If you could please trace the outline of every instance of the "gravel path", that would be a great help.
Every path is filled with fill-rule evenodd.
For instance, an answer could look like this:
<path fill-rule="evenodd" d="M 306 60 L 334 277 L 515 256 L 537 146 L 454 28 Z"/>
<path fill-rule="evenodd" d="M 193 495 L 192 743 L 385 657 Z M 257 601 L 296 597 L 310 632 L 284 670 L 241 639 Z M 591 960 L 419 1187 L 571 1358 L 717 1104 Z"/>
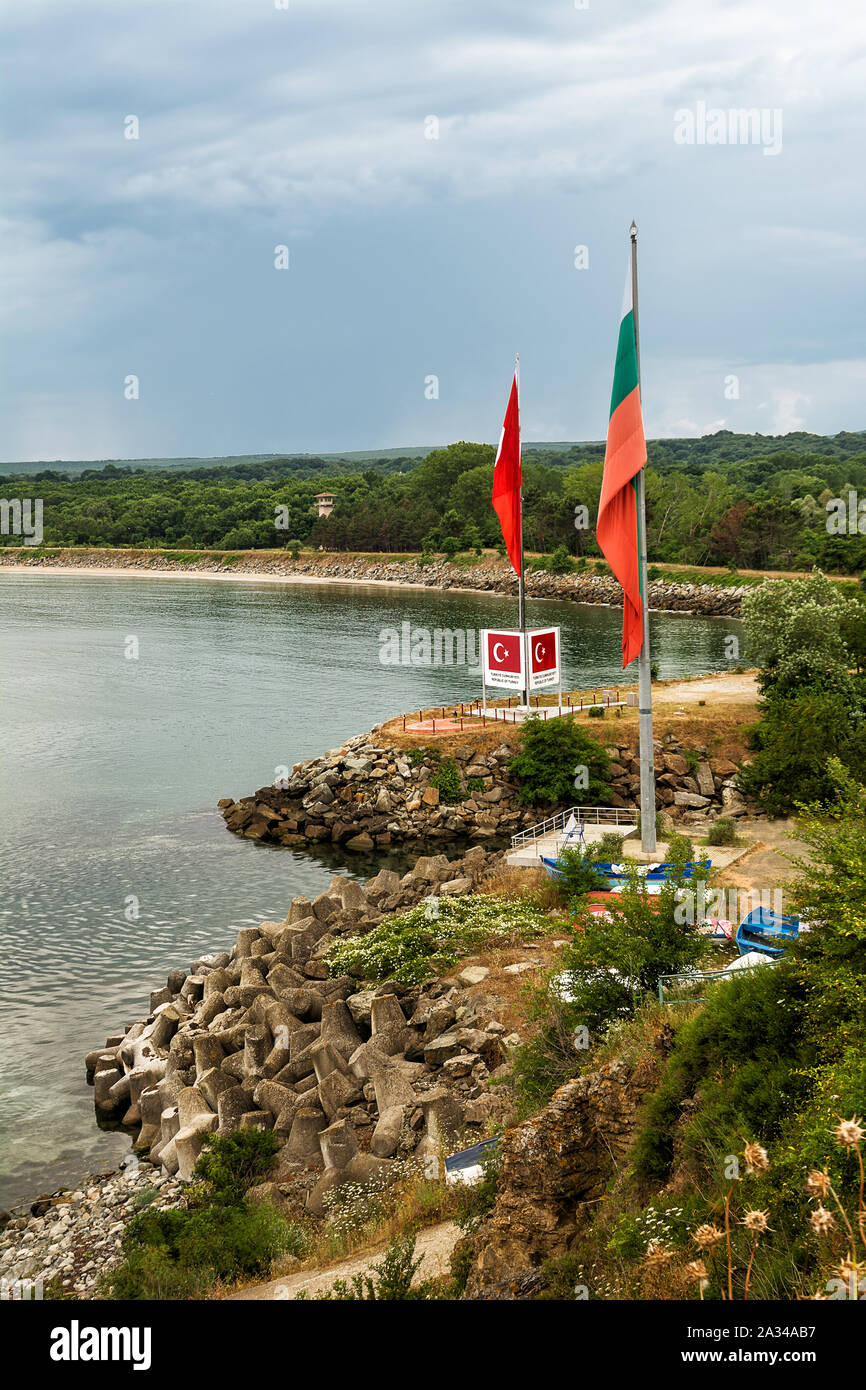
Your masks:
<path fill-rule="evenodd" d="M 379 1262 L 386 1247 L 384 1244 L 322 1270 L 307 1270 L 262 1284 L 252 1286 L 230 1296 L 230 1300 L 292 1300 L 303 1290 L 311 1295 L 329 1288 L 338 1279 L 350 1280 L 353 1275 L 370 1270 L 373 1264 Z M 421 1279 L 439 1276 L 448 1272 L 451 1251 L 464 1233 L 454 1222 L 444 1222 L 419 1232 L 414 1253 L 424 1257 L 416 1278 Z"/>

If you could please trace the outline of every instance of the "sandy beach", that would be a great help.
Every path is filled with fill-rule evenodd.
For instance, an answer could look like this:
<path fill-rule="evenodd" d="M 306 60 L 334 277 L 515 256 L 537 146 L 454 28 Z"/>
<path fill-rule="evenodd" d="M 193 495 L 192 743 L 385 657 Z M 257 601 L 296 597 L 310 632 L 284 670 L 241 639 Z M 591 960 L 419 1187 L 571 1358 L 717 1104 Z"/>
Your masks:
<path fill-rule="evenodd" d="M 0 575 L 7 574 L 23 575 L 38 574 L 68 577 L 126 578 L 131 577 L 160 580 L 197 580 L 320 586 L 385 587 L 430 590 L 433 586 L 407 580 L 361 579 L 328 575 L 290 574 L 276 574 L 265 572 L 188 569 L 153 569 L 129 565 L 120 567 L 64 565 L 10 564 L 0 562 Z M 478 593 L 479 591 L 469 587 L 449 586 L 448 592 Z"/>

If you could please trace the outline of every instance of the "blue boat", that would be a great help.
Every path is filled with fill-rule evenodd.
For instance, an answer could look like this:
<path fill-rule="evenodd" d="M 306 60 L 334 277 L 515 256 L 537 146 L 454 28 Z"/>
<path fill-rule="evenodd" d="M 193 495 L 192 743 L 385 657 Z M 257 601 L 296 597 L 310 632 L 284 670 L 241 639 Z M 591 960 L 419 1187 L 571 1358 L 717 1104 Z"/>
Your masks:
<path fill-rule="evenodd" d="M 662 862 L 646 866 L 637 865 L 638 869 L 643 871 L 640 876 L 649 883 L 659 883 L 671 880 L 678 874 L 677 866 L 670 862 Z M 627 872 L 624 864 L 615 864 L 610 861 L 587 862 L 597 873 L 613 882 L 622 883 L 627 880 Z M 557 882 L 562 876 L 558 859 L 540 856 L 542 865 L 550 878 Z M 683 878 L 688 879 L 693 877 L 695 872 L 695 864 L 689 860 L 680 870 Z M 708 869 L 711 861 L 706 861 Z"/>
<path fill-rule="evenodd" d="M 447 1156 L 445 1162 L 446 1172 L 453 1172 L 464 1169 L 472 1168 L 480 1164 L 485 1153 L 498 1148 L 499 1142 L 498 1135 L 484 1140 L 466 1149 Z"/>
<path fill-rule="evenodd" d="M 795 915 L 786 916 L 763 906 L 749 912 L 741 921 L 734 936 L 740 956 L 756 951 L 774 958 L 783 955 L 786 948 L 799 935 L 800 919 Z"/>

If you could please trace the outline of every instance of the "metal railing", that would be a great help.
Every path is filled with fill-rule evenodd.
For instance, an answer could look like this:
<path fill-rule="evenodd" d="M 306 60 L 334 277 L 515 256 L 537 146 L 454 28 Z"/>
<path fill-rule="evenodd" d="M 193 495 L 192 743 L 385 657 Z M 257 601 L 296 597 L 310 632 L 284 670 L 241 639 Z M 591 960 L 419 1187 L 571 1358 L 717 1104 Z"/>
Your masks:
<path fill-rule="evenodd" d="M 584 826 L 627 826 L 634 828 L 636 821 L 636 812 L 628 808 L 588 806 L 573 806 L 547 819 L 524 831 L 513 835 L 510 841 L 513 850 L 533 841 L 546 838 L 563 829 L 572 815 L 577 823 L 583 822 Z"/>
<path fill-rule="evenodd" d="M 750 972 L 756 969 L 779 964 L 778 959 L 767 958 L 746 966 L 730 967 L 712 972 L 693 972 L 660 976 L 658 982 L 659 1003 L 670 1007 L 693 1003 L 702 1002 L 705 990 L 698 994 L 693 992 L 695 986 L 703 986 L 707 983 L 714 983 Z M 677 988 L 683 989 L 685 997 L 679 998 L 664 997 Z"/>

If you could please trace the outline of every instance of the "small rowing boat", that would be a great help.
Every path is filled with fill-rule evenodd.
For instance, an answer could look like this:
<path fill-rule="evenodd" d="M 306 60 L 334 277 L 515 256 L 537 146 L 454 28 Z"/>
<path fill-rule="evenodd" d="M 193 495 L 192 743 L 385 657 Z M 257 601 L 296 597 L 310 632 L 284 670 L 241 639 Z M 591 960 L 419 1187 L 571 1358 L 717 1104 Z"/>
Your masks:
<path fill-rule="evenodd" d="M 661 884 L 680 876 L 685 879 L 693 878 L 695 873 L 695 864 L 690 860 L 680 867 L 671 862 L 629 865 L 607 861 L 584 861 L 587 866 L 612 883 L 621 886 L 627 881 L 630 869 L 636 869 L 638 874 L 645 882 L 648 887 Z M 545 871 L 552 880 L 559 881 L 563 876 L 559 860 L 545 856 L 540 856 Z M 706 861 L 706 869 L 710 868 L 710 861 Z"/>

